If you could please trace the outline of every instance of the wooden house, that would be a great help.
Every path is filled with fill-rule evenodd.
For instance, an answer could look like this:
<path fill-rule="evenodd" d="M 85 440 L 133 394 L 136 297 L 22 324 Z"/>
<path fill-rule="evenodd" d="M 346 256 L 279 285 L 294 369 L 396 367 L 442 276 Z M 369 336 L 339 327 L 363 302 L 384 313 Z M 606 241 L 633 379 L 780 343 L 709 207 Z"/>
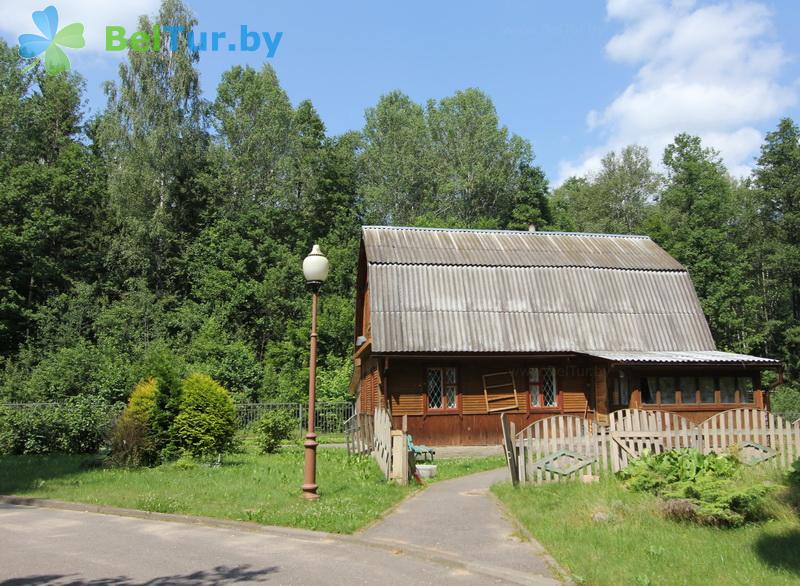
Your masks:
<path fill-rule="evenodd" d="M 359 412 L 371 413 L 379 405 L 389 410 L 397 427 L 405 414 L 409 432 L 419 441 L 435 445 L 499 443 L 501 435 L 498 413 L 507 412 L 519 430 L 540 418 L 559 413 L 578 414 L 606 422 L 610 411 L 627 407 L 676 411 L 698 422 L 730 407 L 766 405 L 760 377 L 764 369 L 781 370 L 778 360 L 718 351 L 687 270 L 648 237 L 525 231 L 462 230 L 364 226 L 358 267 L 354 367 L 351 389 L 356 395 Z"/>

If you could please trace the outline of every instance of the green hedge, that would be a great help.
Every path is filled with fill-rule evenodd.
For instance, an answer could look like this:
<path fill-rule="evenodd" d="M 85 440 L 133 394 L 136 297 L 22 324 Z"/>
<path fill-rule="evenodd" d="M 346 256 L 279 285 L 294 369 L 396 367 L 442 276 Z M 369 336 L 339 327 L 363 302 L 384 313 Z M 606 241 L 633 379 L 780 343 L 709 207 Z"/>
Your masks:
<path fill-rule="evenodd" d="M 103 444 L 120 410 L 118 405 L 111 405 L 100 398 L 86 395 L 71 397 L 63 403 L 55 405 L 29 406 L 18 408 L 0 408 L 0 454 L 33 454 L 66 453 L 83 454 L 97 452 Z"/>

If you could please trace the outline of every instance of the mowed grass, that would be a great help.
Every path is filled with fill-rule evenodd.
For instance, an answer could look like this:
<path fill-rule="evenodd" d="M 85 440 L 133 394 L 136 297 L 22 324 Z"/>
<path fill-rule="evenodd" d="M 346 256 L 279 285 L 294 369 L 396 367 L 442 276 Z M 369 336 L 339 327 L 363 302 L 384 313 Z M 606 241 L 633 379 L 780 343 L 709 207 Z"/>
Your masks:
<path fill-rule="evenodd" d="M 518 519 L 571 575 L 577 584 L 614 585 L 746 585 L 797 584 L 800 580 L 800 523 L 796 514 L 789 506 L 776 501 L 774 506 L 777 519 L 761 524 L 735 529 L 704 527 L 668 520 L 660 516 L 658 498 L 645 494 L 627 492 L 617 480 L 609 479 L 598 484 L 566 483 L 515 488 L 508 484 L 495 485 L 492 490 Z M 608 521 L 597 521 L 591 517 L 598 512 L 608 514 Z"/>
<path fill-rule="evenodd" d="M 348 457 L 345 450 L 336 448 L 318 449 L 317 479 L 321 499 L 310 503 L 300 497 L 303 471 L 303 449 L 290 448 L 271 455 L 244 453 L 226 456 L 220 466 L 168 464 L 152 468 L 122 469 L 98 467 L 96 457 L 56 455 L 50 456 L 0 456 L 0 494 L 13 494 L 150 511 L 215 517 L 341 533 L 351 533 L 381 518 L 384 513 L 418 488 L 413 486 L 403 487 L 386 481 L 371 457 Z M 443 460 L 437 462 L 442 479 L 494 468 L 503 465 L 502 457 Z"/>

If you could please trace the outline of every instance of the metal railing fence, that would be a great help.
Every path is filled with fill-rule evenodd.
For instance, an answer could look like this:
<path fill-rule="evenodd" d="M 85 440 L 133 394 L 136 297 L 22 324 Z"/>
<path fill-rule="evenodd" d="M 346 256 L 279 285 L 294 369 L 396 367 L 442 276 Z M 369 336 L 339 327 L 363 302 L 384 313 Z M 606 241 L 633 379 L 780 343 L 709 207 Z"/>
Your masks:
<path fill-rule="evenodd" d="M 262 417 L 266 412 L 273 411 L 283 411 L 295 418 L 300 435 L 308 428 L 308 403 L 291 402 L 293 403 L 236 403 L 237 417 L 240 429 L 245 429 Z M 315 433 L 344 434 L 346 429 L 346 422 L 355 412 L 353 402 L 317 402 L 315 406 Z"/>
<path fill-rule="evenodd" d="M 283 411 L 295 419 L 298 431 L 302 435 L 308 426 L 308 403 L 294 402 L 261 402 L 259 403 L 239 403 L 235 404 L 238 425 L 239 429 L 246 429 L 269 411 Z M 346 421 L 355 414 L 354 404 L 350 402 L 317 402 L 315 406 L 315 427 L 317 433 L 336 434 L 344 434 L 346 430 Z M 0 403 L 0 407 L 11 409 L 50 409 L 64 406 L 64 402 L 44 402 L 32 403 Z"/>

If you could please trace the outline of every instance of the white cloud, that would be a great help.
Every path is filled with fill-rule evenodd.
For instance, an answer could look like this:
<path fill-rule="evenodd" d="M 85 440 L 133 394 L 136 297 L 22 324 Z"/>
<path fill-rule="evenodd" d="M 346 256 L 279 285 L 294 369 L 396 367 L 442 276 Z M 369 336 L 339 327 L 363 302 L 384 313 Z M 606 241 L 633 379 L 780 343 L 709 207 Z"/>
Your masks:
<path fill-rule="evenodd" d="M 625 28 L 606 43 L 606 54 L 614 61 L 638 65 L 639 69 L 630 84 L 606 107 L 587 113 L 587 127 L 604 137 L 604 143 L 585 152 L 579 160 L 561 162 L 559 183 L 571 175 L 597 171 L 603 153 L 634 143 L 648 146 L 653 158 L 658 160 L 664 147 L 680 131 L 699 135 L 706 145 L 719 149 L 731 173 L 742 175 L 749 171 L 762 139 L 762 133 L 754 127 L 757 123 L 779 116 L 797 101 L 798 84 L 781 84 L 778 76 L 786 57 L 780 44 L 772 38 L 772 15 L 764 5 L 751 2 L 724 2 L 697 7 L 693 0 L 651 0 L 643 2 L 632 0 L 607 0 L 608 19 L 623 21 Z"/>
<path fill-rule="evenodd" d="M 85 29 L 86 48 L 93 51 L 104 51 L 105 41 L 105 27 L 109 25 L 123 26 L 129 31 L 136 30 L 139 16 L 143 14 L 155 14 L 160 4 L 159 0 L 59 0 L 53 1 L 43 0 L 34 2 L 15 0 L 0 0 L 0 12 L 4 16 L 0 22 L 0 30 L 10 42 L 15 43 L 19 35 L 27 33 L 39 34 L 32 20 L 32 13 L 53 4 L 57 8 L 59 17 L 59 27 L 75 22 L 83 22 Z"/>

